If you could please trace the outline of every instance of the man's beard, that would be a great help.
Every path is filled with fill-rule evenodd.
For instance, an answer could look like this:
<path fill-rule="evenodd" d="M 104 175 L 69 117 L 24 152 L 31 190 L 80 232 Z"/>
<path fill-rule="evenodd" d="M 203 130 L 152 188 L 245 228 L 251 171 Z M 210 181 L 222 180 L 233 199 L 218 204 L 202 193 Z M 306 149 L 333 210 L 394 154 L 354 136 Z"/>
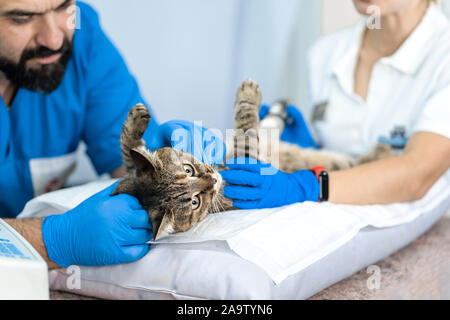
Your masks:
<path fill-rule="evenodd" d="M 57 89 L 62 82 L 71 53 L 72 49 L 72 43 L 66 38 L 60 50 L 54 51 L 42 46 L 35 49 L 25 50 L 22 55 L 18 64 L 12 62 L 8 59 L 0 56 L 0 71 L 4 73 L 8 81 L 17 88 L 23 88 L 42 93 L 50 93 Z M 56 54 L 61 54 L 59 60 L 53 63 L 41 66 L 37 68 L 26 68 L 26 62 L 34 58 L 45 58 Z"/>

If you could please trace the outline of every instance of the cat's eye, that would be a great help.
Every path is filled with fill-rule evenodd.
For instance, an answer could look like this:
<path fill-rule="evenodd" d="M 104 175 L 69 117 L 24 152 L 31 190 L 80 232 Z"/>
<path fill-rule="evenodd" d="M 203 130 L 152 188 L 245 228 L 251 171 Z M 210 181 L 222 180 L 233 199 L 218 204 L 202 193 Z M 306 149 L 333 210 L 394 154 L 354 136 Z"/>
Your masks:
<path fill-rule="evenodd" d="M 192 210 L 195 210 L 199 208 L 200 206 L 200 198 L 198 196 L 194 196 L 192 200 Z"/>
<path fill-rule="evenodd" d="M 188 164 L 185 164 L 184 166 L 184 170 L 186 174 L 188 177 L 192 177 L 194 174 L 194 170 L 192 166 Z"/>

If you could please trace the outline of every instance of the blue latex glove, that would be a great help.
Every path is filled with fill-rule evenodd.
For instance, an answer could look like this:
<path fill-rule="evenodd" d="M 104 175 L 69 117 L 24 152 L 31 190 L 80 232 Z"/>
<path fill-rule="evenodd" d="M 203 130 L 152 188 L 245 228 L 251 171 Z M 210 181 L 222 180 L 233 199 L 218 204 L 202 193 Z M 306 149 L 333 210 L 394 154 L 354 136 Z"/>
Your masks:
<path fill-rule="evenodd" d="M 258 209 L 278 207 L 295 203 L 309 201 L 317 202 L 319 198 L 320 188 L 318 181 L 314 173 L 308 170 L 302 170 L 291 174 L 280 171 L 270 165 L 251 159 L 238 158 L 227 162 L 226 165 L 230 170 L 221 172 L 223 179 L 232 185 L 224 185 L 224 196 L 233 200 L 234 207 L 242 209 Z"/>
<path fill-rule="evenodd" d="M 287 112 L 288 116 L 292 119 L 292 123 L 288 124 L 283 132 L 281 136 L 281 140 L 290 143 L 296 144 L 304 148 L 312 148 L 319 149 L 319 148 L 314 141 L 306 123 L 302 114 L 295 106 L 291 105 L 287 107 Z M 261 120 L 267 116 L 270 107 L 267 105 L 262 105 L 260 111 L 259 115 Z"/>
<path fill-rule="evenodd" d="M 67 267 L 71 265 L 100 266 L 133 262 L 143 257 L 149 250 L 148 242 L 152 237 L 152 232 L 147 212 L 143 210 L 138 200 L 130 195 L 122 194 L 112 197 L 110 196 L 116 187 L 116 183 L 90 198 L 74 209 L 62 215 L 50 216 L 44 219 L 42 226 L 43 239 L 50 259 L 60 266 Z"/>
<path fill-rule="evenodd" d="M 219 165 L 223 163 L 225 156 L 226 149 L 222 139 L 222 134 L 218 131 L 205 128 L 191 122 L 185 121 L 170 121 L 163 124 L 159 128 L 161 136 L 162 147 L 171 147 L 191 154 L 198 160 L 211 165 L 215 164 Z"/>

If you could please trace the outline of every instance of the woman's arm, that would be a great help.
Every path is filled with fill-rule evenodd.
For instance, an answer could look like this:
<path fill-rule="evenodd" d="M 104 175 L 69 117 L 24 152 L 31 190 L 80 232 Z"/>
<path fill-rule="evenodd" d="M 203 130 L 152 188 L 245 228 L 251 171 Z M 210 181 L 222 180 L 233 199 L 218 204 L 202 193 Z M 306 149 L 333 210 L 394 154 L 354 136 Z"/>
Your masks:
<path fill-rule="evenodd" d="M 330 174 L 330 194 L 329 201 L 335 203 L 360 205 L 377 204 L 387 204 L 399 202 L 409 202 L 421 199 L 433 185 L 450 167 L 450 139 L 437 134 L 426 132 L 418 132 L 411 137 L 403 155 L 362 165 L 348 170 L 332 172 Z"/>

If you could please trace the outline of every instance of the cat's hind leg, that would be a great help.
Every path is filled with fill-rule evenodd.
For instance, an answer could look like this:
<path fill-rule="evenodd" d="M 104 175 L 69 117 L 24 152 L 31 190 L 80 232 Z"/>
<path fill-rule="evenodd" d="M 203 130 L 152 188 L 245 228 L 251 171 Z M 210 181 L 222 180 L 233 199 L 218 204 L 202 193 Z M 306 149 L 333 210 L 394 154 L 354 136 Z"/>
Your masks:
<path fill-rule="evenodd" d="M 366 154 L 362 156 L 357 159 L 357 164 L 360 165 L 371 162 L 384 159 L 391 158 L 397 156 L 397 153 L 393 147 L 387 144 L 386 144 L 381 143 L 377 145 L 371 150 Z"/>
<path fill-rule="evenodd" d="M 261 101 L 261 92 L 257 83 L 252 80 L 247 80 L 238 88 L 235 106 L 235 117 L 234 148 L 231 149 L 234 151 L 233 157 L 248 157 L 256 159 L 258 158 L 259 135 L 259 113 Z M 227 155 L 227 158 L 231 158 L 231 155 Z"/>
<path fill-rule="evenodd" d="M 130 154 L 130 150 L 141 147 L 147 147 L 144 141 L 142 138 L 147 128 L 151 118 L 150 112 L 146 106 L 142 104 L 138 104 L 129 111 L 128 116 L 123 126 L 121 135 L 120 139 L 123 161 L 126 168 L 129 173 L 135 169 L 135 164 Z"/>
<path fill-rule="evenodd" d="M 259 113 L 261 101 L 261 92 L 257 83 L 250 79 L 242 83 L 242 85 L 238 88 L 235 105 L 235 129 L 240 130 L 247 131 L 252 129 L 257 130 L 259 126 Z"/>

